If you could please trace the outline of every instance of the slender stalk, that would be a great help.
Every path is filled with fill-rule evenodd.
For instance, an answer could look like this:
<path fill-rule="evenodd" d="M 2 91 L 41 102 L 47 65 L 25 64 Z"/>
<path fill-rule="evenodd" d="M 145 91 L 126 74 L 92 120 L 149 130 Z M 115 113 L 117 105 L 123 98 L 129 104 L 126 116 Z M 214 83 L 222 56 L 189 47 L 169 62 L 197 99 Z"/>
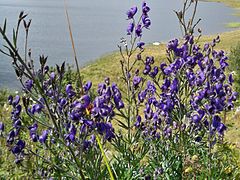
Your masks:
<path fill-rule="evenodd" d="M 72 33 L 71 25 L 69 15 L 68 13 L 66 0 L 64 0 L 64 5 L 67 21 L 69 30 L 69 34 L 71 39 L 72 47 L 74 55 L 74 58 L 77 70 L 78 75 L 78 79 L 80 86 L 81 94 L 83 94 L 83 86 L 81 76 L 80 70 L 77 58 L 77 54 L 76 53 L 74 41 Z"/>
<path fill-rule="evenodd" d="M 100 139 L 98 136 L 99 135 L 96 135 L 96 139 L 102 154 L 104 160 L 108 170 L 110 177 L 111 180 L 114 180 L 114 176 L 113 175 L 109 164 L 105 153 L 101 144 Z"/>

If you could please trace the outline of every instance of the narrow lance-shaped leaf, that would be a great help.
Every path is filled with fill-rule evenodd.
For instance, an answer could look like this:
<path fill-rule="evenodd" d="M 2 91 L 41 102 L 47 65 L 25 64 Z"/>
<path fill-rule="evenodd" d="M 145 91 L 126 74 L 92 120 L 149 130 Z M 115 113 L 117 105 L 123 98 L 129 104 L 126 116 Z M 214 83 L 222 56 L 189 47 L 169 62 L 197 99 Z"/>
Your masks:
<path fill-rule="evenodd" d="M 6 32 L 6 27 L 7 19 L 5 19 L 3 29 L 3 34 L 7 33 Z"/>
<path fill-rule="evenodd" d="M 15 48 L 17 47 L 17 43 L 16 45 L 17 41 L 16 36 L 15 29 L 13 29 L 13 43 Z"/>

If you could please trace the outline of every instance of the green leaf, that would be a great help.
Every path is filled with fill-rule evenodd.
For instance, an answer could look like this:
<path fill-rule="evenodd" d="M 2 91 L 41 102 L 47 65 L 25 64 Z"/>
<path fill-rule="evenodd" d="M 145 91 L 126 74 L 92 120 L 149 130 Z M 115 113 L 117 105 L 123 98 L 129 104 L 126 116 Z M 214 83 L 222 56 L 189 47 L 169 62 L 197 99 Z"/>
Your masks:
<path fill-rule="evenodd" d="M 5 19 L 3 29 L 3 33 L 4 35 L 6 31 L 6 27 L 7 19 Z"/>
<path fill-rule="evenodd" d="M 117 120 L 119 124 L 119 126 L 125 129 L 129 129 L 128 128 L 124 123 L 119 120 Z"/>
<path fill-rule="evenodd" d="M 15 30 L 13 28 L 13 42 L 15 49 L 17 47 L 16 44 L 17 42 Z"/>
<path fill-rule="evenodd" d="M 105 153 L 103 149 L 102 145 L 98 136 L 99 135 L 96 135 L 96 139 L 102 154 L 103 158 L 103 159 L 105 162 L 109 173 L 110 177 L 111 180 L 114 180 L 114 176 L 113 175 L 109 164 Z"/>

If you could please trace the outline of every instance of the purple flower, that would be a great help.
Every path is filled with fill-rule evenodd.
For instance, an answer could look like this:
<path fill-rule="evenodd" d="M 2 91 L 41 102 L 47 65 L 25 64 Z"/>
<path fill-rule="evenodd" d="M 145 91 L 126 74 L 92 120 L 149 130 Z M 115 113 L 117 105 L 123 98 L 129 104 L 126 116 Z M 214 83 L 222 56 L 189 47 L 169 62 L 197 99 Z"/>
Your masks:
<path fill-rule="evenodd" d="M 67 100 L 64 98 L 62 98 L 58 100 L 59 105 L 60 107 L 64 107 L 67 103 Z"/>
<path fill-rule="evenodd" d="M 148 7 L 146 2 L 143 2 L 142 7 L 142 11 L 144 15 L 148 15 L 146 14 L 150 11 L 150 7 Z"/>
<path fill-rule="evenodd" d="M 50 79 L 53 81 L 55 78 L 55 74 L 56 73 L 52 72 L 50 74 Z"/>
<path fill-rule="evenodd" d="M 44 130 L 43 129 L 42 134 L 39 138 L 39 142 L 43 144 L 46 142 L 48 135 L 49 131 L 48 133 L 48 130 Z"/>
<path fill-rule="evenodd" d="M 155 78 L 159 71 L 157 66 L 156 65 L 153 69 L 153 71 L 149 73 L 149 76 L 153 78 Z"/>
<path fill-rule="evenodd" d="M 31 91 L 31 89 L 33 86 L 33 80 L 30 79 L 26 81 L 25 84 L 25 88 L 29 91 Z"/>
<path fill-rule="evenodd" d="M 17 94 L 12 102 L 12 105 L 15 107 L 19 104 L 20 100 L 20 96 L 18 95 Z"/>
<path fill-rule="evenodd" d="M 20 120 L 16 120 L 18 121 L 15 121 L 13 126 L 17 129 L 18 128 L 20 128 L 22 124 Z"/>
<path fill-rule="evenodd" d="M 66 92 L 68 97 L 71 98 L 74 96 L 75 96 L 76 93 L 75 93 L 71 84 L 68 84 L 66 87 Z"/>
<path fill-rule="evenodd" d="M 17 117 L 20 116 L 21 110 L 22 110 L 22 106 L 18 104 L 19 105 L 16 105 L 15 109 L 13 111 L 14 116 L 16 117 L 17 115 Z"/>
<path fill-rule="evenodd" d="M 38 104 L 34 104 L 32 107 L 31 112 L 32 114 L 39 113 L 42 111 L 43 107 L 42 105 Z"/>
<path fill-rule="evenodd" d="M 151 67 L 148 63 L 147 65 L 146 63 L 145 68 L 143 72 L 144 75 L 146 75 L 151 71 Z"/>
<path fill-rule="evenodd" d="M 233 76 L 234 75 L 230 74 L 228 80 L 228 81 L 231 86 L 234 81 Z"/>
<path fill-rule="evenodd" d="M 79 108 L 84 108 L 85 109 L 89 106 L 90 102 L 90 96 L 89 95 L 86 95 L 82 96 L 80 100 L 81 102 L 81 107 Z"/>
<path fill-rule="evenodd" d="M 83 143 L 83 151 L 84 151 L 88 150 L 91 144 L 91 141 L 87 140 L 84 140 Z"/>
<path fill-rule="evenodd" d="M 138 42 L 137 45 L 138 48 L 143 49 L 143 46 L 146 44 L 143 42 Z"/>
<path fill-rule="evenodd" d="M 166 75 L 170 75 L 173 71 L 173 69 L 169 66 L 167 67 L 163 70 L 164 75 L 165 74 Z"/>
<path fill-rule="evenodd" d="M 18 154 L 22 152 L 22 151 L 25 147 L 25 141 L 21 140 L 18 140 L 18 141 L 14 147 L 12 149 L 12 153 L 14 154 Z"/>
<path fill-rule="evenodd" d="M 146 91 L 142 91 L 138 94 L 138 98 L 139 102 L 141 102 L 142 103 L 146 97 L 147 94 Z"/>
<path fill-rule="evenodd" d="M 177 78 L 174 78 L 174 79 L 170 87 L 171 91 L 171 93 L 176 93 L 177 92 L 179 87 L 177 86 L 179 86 L 179 82 Z"/>
<path fill-rule="evenodd" d="M 4 128 L 4 123 L 2 122 L 0 122 L 0 132 L 3 132 L 5 127 Z"/>
<path fill-rule="evenodd" d="M 124 108 L 124 104 L 123 101 L 115 96 L 114 97 L 114 102 L 117 109 L 119 110 L 123 108 Z"/>
<path fill-rule="evenodd" d="M 142 78 L 138 76 L 134 76 L 133 79 L 133 83 L 134 87 L 138 87 L 138 86 L 140 83 L 142 79 Z"/>
<path fill-rule="evenodd" d="M 135 30 L 135 32 L 137 37 L 141 37 L 142 35 L 142 25 L 140 24 L 138 24 Z"/>
<path fill-rule="evenodd" d="M 101 123 L 97 123 L 96 126 L 99 133 L 99 134 L 103 135 L 105 132 L 105 139 L 109 141 L 110 141 L 114 138 L 115 138 L 114 130 L 111 124 L 112 123 L 107 123 L 99 122 Z"/>
<path fill-rule="evenodd" d="M 212 126 L 215 128 L 218 128 L 220 124 L 221 120 L 221 118 L 217 115 L 216 114 L 213 118 L 212 122 Z"/>
<path fill-rule="evenodd" d="M 72 123 L 69 129 L 69 134 L 65 135 L 65 140 L 69 141 L 70 142 L 74 142 L 75 140 L 75 138 L 77 130 L 73 124 Z"/>
<path fill-rule="evenodd" d="M 220 123 L 217 129 L 218 133 L 222 135 L 223 135 L 225 130 L 227 130 L 227 127 L 222 123 Z"/>
<path fill-rule="evenodd" d="M 134 29 L 134 23 L 130 22 L 132 23 L 129 23 L 127 30 L 127 35 L 131 35 Z"/>
<path fill-rule="evenodd" d="M 133 124 L 138 128 L 139 128 L 141 124 L 141 116 L 138 115 L 137 118 L 136 122 Z"/>
<path fill-rule="evenodd" d="M 89 81 L 83 86 L 84 91 L 87 92 L 91 89 L 92 85 L 92 83 L 93 82 Z"/>
<path fill-rule="evenodd" d="M 147 17 L 149 16 L 144 16 L 146 15 L 142 16 L 142 18 L 143 26 L 148 29 L 150 27 L 151 23 L 151 20 Z"/>
<path fill-rule="evenodd" d="M 198 114 L 194 114 L 192 117 L 192 121 L 196 124 L 198 124 L 199 123 L 201 119 Z"/>
<path fill-rule="evenodd" d="M 9 105 L 12 105 L 13 99 L 14 98 L 10 95 L 8 98 L 8 101 Z"/>
<path fill-rule="evenodd" d="M 38 127 L 37 123 L 34 123 L 33 125 L 28 128 L 30 132 L 30 136 L 33 141 L 33 142 L 37 142 L 38 141 L 38 137 L 37 132 Z"/>
<path fill-rule="evenodd" d="M 128 10 L 126 14 L 127 14 L 128 18 L 128 19 L 132 19 L 137 12 L 137 7 L 135 6 L 133 7 L 129 10 Z"/>

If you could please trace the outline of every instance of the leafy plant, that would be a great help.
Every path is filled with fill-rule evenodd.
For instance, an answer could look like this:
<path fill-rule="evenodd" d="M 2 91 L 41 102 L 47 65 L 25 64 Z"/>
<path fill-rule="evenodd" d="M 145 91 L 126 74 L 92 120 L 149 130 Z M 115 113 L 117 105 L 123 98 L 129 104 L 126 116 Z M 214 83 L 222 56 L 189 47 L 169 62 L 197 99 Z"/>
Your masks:
<path fill-rule="evenodd" d="M 121 56 L 120 67 L 122 71 L 121 81 L 124 89 L 120 88 L 108 78 L 98 85 L 97 92 L 93 92 L 91 80 L 83 83 L 79 68 L 77 74 L 65 70 L 65 63 L 53 69 L 47 66 L 47 57 L 43 56 L 39 58 L 40 68 L 35 70 L 31 56 L 25 49 L 25 58 L 18 53 L 17 39 L 19 26 L 23 23 L 26 34 L 26 47 L 29 28 L 31 21 L 26 21 L 26 15 L 22 12 L 19 17 L 16 32 L 14 29 L 12 42 L 6 35 L 6 23 L 0 28 L 0 32 L 6 43 L 6 51 L 0 50 L 6 55 L 12 58 L 14 68 L 23 88 L 24 95 L 9 96 L 8 101 L 11 111 L 11 124 L 0 123 L 1 136 L 5 138 L 7 147 L 15 158 L 15 163 L 22 168 L 24 173 L 39 178 L 105 179 L 150 179 L 154 178 L 171 179 L 203 179 L 207 178 L 214 179 L 236 177 L 237 164 L 234 164 L 234 157 L 223 163 L 219 163 L 227 153 L 233 154 L 223 143 L 224 132 L 228 128 L 222 121 L 222 114 L 233 109 L 234 102 L 237 98 L 237 93 L 232 90 L 233 78 L 231 73 L 227 78 L 226 71 L 228 58 L 222 50 L 218 51 L 214 49 L 219 40 L 219 36 L 202 47 L 197 43 L 201 35 L 194 37 L 195 28 L 199 21 L 193 24 L 198 2 L 186 0 L 182 11 L 176 12 L 184 33 L 183 39 L 172 39 L 167 45 L 166 57 L 168 61 L 160 64 L 151 56 L 143 57 L 145 43 L 141 41 L 144 31 L 149 29 L 151 22 L 149 15 L 150 7 L 144 1 L 141 8 L 134 6 L 126 13 L 129 23 L 127 31 L 128 38 L 122 39 L 119 48 Z M 192 5 L 194 8 L 191 19 L 186 21 L 186 15 L 188 10 Z M 71 83 L 72 77 L 77 83 Z M 231 172 L 227 171 L 227 167 L 231 167 Z M 140 16 L 136 18 L 138 11 Z M 105 177 L 108 172 L 109 177 Z"/>

